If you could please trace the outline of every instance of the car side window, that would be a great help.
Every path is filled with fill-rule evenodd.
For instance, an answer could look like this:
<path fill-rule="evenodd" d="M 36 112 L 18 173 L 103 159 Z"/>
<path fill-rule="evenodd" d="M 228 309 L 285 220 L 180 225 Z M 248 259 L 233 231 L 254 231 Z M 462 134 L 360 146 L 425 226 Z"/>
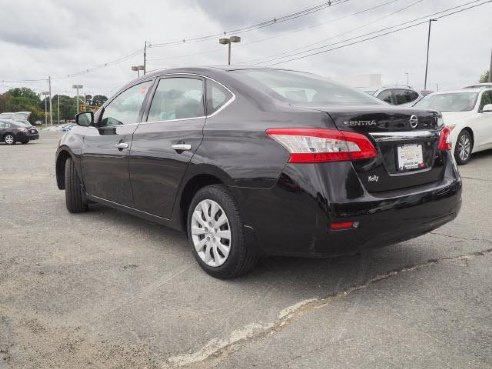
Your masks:
<path fill-rule="evenodd" d="M 407 98 L 407 102 L 411 102 L 416 100 L 419 96 L 420 95 L 416 92 L 411 90 L 407 90 L 407 94 L 406 92 Z"/>
<path fill-rule="evenodd" d="M 233 96 L 229 91 L 220 85 L 212 81 L 207 80 L 207 114 L 209 115 L 214 113 L 228 102 Z"/>
<path fill-rule="evenodd" d="M 395 89 L 393 90 L 394 104 L 397 105 L 403 104 L 409 102 L 407 98 L 406 90 L 402 89 Z"/>
<path fill-rule="evenodd" d="M 0 129 L 6 128 L 6 126 L 4 122 L 0 122 Z"/>
<path fill-rule="evenodd" d="M 488 104 L 492 104 L 492 91 L 485 91 L 482 95 L 479 110 L 482 110 L 484 106 Z"/>
<path fill-rule="evenodd" d="M 136 123 L 138 120 L 140 111 L 147 92 L 153 81 L 147 81 L 131 87 L 126 90 L 119 95 L 106 106 L 100 121 L 100 126 L 114 126 L 123 125 L 131 123 Z"/>
<path fill-rule="evenodd" d="M 204 104 L 204 84 L 203 79 L 182 77 L 174 77 L 170 78 L 164 78 L 160 80 L 154 94 L 147 119 L 147 121 L 162 121 L 180 119 L 186 119 L 198 117 L 202 117 L 205 115 Z"/>
<path fill-rule="evenodd" d="M 390 104 L 392 104 L 392 91 L 390 90 L 385 90 L 381 92 L 380 92 L 377 97 L 382 100 Z"/>

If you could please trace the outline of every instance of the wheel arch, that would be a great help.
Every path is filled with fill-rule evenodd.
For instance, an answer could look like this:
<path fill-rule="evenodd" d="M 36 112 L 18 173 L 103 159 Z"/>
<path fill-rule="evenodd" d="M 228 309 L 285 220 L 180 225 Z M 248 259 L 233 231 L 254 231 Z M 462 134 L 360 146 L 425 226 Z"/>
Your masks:
<path fill-rule="evenodd" d="M 462 131 L 466 131 L 470 134 L 472 142 L 472 152 L 475 147 L 474 143 L 475 143 L 474 133 L 472 129 L 468 126 L 465 126 L 462 130 Z"/>
<path fill-rule="evenodd" d="M 57 185 L 60 190 L 64 190 L 65 188 L 65 164 L 67 160 L 67 159 L 72 158 L 72 155 L 66 150 L 60 150 L 57 156 L 56 163 L 56 177 Z"/>
<path fill-rule="evenodd" d="M 178 226 L 187 233 L 187 219 L 188 215 L 189 207 L 193 198 L 198 191 L 203 188 L 210 185 L 219 184 L 226 184 L 219 176 L 209 173 L 201 173 L 193 176 L 188 179 L 184 185 L 182 189 L 177 208 Z"/>

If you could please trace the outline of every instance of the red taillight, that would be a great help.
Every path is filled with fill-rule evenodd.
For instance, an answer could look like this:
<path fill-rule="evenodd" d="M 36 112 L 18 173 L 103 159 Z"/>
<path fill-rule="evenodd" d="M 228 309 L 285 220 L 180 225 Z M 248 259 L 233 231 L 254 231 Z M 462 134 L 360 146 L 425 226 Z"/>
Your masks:
<path fill-rule="evenodd" d="M 343 222 L 331 223 L 329 226 L 331 230 L 341 230 L 357 228 L 359 224 L 358 222 L 354 222 L 348 221 L 350 222 Z"/>
<path fill-rule="evenodd" d="M 373 158 L 377 156 L 377 151 L 367 137 L 361 134 L 350 132 L 344 132 L 336 130 L 322 129 L 296 128 L 278 128 L 274 129 L 269 129 L 265 132 L 289 151 L 290 155 L 289 163 L 309 163 L 339 161 L 356 160 Z"/>
<path fill-rule="evenodd" d="M 441 130 L 439 139 L 438 148 L 440 151 L 444 151 L 451 150 L 452 148 L 452 144 L 450 136 L 451 134 L 451 130 L 449 127 L 445 127 Z"/>

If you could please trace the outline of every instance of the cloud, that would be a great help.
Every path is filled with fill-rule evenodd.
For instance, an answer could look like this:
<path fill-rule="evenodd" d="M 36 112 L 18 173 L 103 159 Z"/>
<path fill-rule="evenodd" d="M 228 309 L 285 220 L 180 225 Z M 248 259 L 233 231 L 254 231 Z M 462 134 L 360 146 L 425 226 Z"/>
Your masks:
<path fill-rule="evenodd" d="M 22 0 L 0 0 L 3 18 L 0 24 L 0 80 L 9 80 L 53 77 L 53 91 L 73 95 L 72 84 L 84 84 L 84 93 L 100 93 L 109 94 L 137 75 L 129 67 L 143 63 L 143 52 L 138 53 L 121 62 L 70 78 L 66 76 L 119 58 L 143 47 L 144 41 L 160 42 L 220 33 L 252 24 L 317 4 L 322 1 L 269 0 L 231 1 L 207 0 L 142 0 L 137 3 L 127 0 L 93 0 L 77 1 L 55 0 L 34 1 Z M 391 14 L 417 0 L 400 0 L 384 5 L 391 0 L 358 0 L 345 3 L 293 21 L 242 34 L 242 42 L 233 45 L 232 62 L 250 64 L 272 55 L 287 54 L 338 42 L 425 15 L 464 2 L 464 0 L 441 0 L 425 1 L 398 13 Z M 355 45 L 299 60 L 291 61 L 277 66 L 310 71 L 329 76 L 381 73 L 386 84 L 404 83 L 408 71 L 411 84 L 418 88 L 423 87 L 427 33 L 425 25 Z M 492 5 L 483 6 L 433 23 L 429 71 L 429 86 L 441 88 L 456 88 L 477 80 L 489 64 L 492 27 L 489 17 Z M 147 51 L 149 69 L 174 66 L 223 64 L 226 60 L 226 48 L 215 39 L 202 42 L 189 42 L 167 47 L 151 47 Z M 26 85 L 41 90 L 48 88 L 44 81 Z M 379 4 L 383 5 L 376 10 L 353 14 Z M 0 83 L 0 91 L 19 84 Z"/>

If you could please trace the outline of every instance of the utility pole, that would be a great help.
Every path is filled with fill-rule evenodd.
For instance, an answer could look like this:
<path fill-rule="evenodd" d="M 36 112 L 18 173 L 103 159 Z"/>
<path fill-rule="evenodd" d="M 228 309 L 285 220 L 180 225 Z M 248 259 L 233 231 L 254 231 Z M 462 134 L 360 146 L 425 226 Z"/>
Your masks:
<path fill-rule="evenodd" d="M 51 82 L 51 78 L 49 75 L 48 79 L 49 91 L 48 89 L 49 95 L 49 105 L 50 119 L 50 123 L 51 127 L 53 125 L 52 108 L 52 97 Z"/>
<path fill-rule="evenodd" d="M 406 86 L 409 86 L 409 73 L 407 72 L 405 72 L 406 78 Z"/>
<path fill-rule="evenodd" d="M 489 75 L 488 81 L 492 83 L 492 49 L 491 52 L 491 58 L 490 62 Z"/>
<path fill-rule="evenodd" d="M 428 37 L 427 48 L 426 67 L 425 71 L 424 90 L 426 90 L 427 82 L 428 69 L 429 55 L 430 40 L 431 30 L 431 26 L 432 22 L 437 21 L 437 19 L 429 19 Z"/>
<path fill-rule="evenodd" d="M 146 73 L 146 61 L 147 57 L 146 59 L 147 49 L 147 41 L 145 41 L 144 46 L 144 55 L 143 72 L 144 76 Z"/>
<path fill-rule="evenodd" d="M 60 124 L 60 95 L 58 92 L 57 97 L 57 123 Z"/>

